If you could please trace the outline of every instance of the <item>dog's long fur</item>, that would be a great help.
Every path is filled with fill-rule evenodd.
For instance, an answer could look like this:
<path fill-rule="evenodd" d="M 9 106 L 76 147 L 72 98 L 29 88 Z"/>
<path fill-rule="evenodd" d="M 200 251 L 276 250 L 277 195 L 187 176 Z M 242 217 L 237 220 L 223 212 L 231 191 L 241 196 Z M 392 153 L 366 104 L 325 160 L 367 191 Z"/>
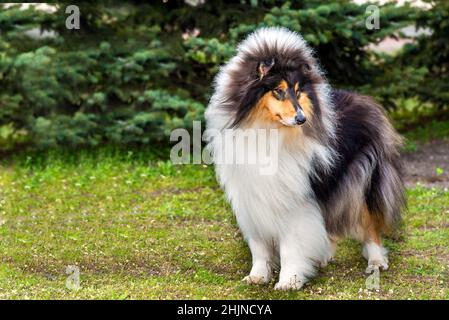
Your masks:
<path fill-rule="evenodd" d="M 400 212 L 405 203 L 400 171 L 398 147 L 402 141 L 388 121 L 381 107 L 368 97 L 330 88 L 314 57 L 312 51 L 300 35 L 283 28 L 263 28 L 253 33 L 239 45 L 236 55 L 222 68 L 215 80 L 215 91 L 206 112 L 207 129 L 219 130 L 245 128 L 279 129 L 280 141 L 278 171 L 273 175 L 260 175 L 255 165 L 216 164 L 217 177 L 231 203 L 241 230 L 252 252 L 253 266 L 249 276 L 244 279 L 247 283 L 267 283 L 271 277 L 271 261 L 280 262 L 281 270 L 276 289 L 298 289 L 312 276 L 316 265 L 325 265 L 334 253 L 336 239 L 349 235 L 364 243 L 364 255 L 368 260 L 368 271 L 378 267 L 387 268 L 386 250 L 380 245 L 380 233 L 389 231 L 400 218 Z M 300 92 L 297 97 L 302 109 L 297 112 L 306 116 L 306 122 L 300 126 L 290 126 L 292 120 L 283 118 L 285 102 L 273 101 L 273 90 L 283 82 L 287 93 L 296 82 Z M 212 135 L 208 142 L 215 158 L 225 151 Z M 271 113 L 273 108 L 278 108 L 275 114 Z"/>

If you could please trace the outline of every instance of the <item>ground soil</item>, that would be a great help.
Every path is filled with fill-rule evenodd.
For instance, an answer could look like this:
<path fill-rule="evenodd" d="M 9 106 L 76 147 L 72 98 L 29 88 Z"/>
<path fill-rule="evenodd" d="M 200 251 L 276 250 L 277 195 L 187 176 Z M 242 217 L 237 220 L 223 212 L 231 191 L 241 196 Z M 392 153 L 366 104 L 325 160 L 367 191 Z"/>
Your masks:
<path fill-rule="evenodd" d="M 430 187 L 449 188 L 449 140 L 438 140 L 427 143 L 417 145 L 417 150 L 413 152 L 407 152 L 402 154 L 402 158 L 404 163 L 405 173 L 405 182 L 408 187 L 414 187 L 418 183 Z M 441 168 L 443 170 L 442 174 L 437 174 L 437 168 Z"/>

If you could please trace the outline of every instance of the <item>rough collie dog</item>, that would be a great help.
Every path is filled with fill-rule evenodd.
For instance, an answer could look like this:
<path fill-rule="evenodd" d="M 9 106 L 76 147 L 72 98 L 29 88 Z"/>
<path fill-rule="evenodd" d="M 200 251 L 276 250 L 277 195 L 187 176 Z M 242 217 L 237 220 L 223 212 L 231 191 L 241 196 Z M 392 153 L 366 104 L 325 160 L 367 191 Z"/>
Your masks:
<path fill-rule="evenodd" d="M 205 114 L 208 130 L 276 129 L 279 136 L 278 151 L 278 166 L 275 174 L 263 175 L 251 164 L 215 163 L 217 176 L 233 208 L 237 221 L 252 254 L 252 269 L 243 281 L 249 284 L 269 283 L 273 266 L 280 265 L 279 279 L 274 288 L 279 290 L 298 289 L 314 274 L 315 266 L 325 266 L 335 253 L 337 240 L 344 236 L 351 236 L 363 243 L 363 255 L 368 261 L 367 272 L 388 268 L 387 252 L 381 244 L 381 234 L 389 232 L 400 217 L 401 208 L 405 205 L 403 184 L 401 179 L 398 148 L 402 140 L 390 124 L 383 111 L 371 98 L 350 92 L 332 89 L 326 81 L 309 47 L 300 35 L 283 28 L 263 28 L 253 33 L 238 46 L 237 54 L 222 68 L 215 80 L 215 91 Z M 228 151 L 215 136 L 208 136 L 209 147 L 214 160 Z"/>

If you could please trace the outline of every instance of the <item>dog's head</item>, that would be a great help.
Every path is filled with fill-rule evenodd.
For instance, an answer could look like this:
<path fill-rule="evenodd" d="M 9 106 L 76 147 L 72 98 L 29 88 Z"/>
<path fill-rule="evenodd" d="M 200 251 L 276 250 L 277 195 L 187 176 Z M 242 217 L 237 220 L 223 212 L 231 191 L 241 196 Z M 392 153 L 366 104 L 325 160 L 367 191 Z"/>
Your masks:
<path fill-rule="evenodd" d="M 311 116 L 313 111 L 313 106 L 307 88 L 309 81 L 307 77 L 310 67 L 305 63 L 292 70 L 282 70 L 282 66 L 275 68 L 276 58 L 273 58 L 260 62 L 258 70 L 261 83 L 255 87 L 261 86 L 262 87 L 254 90 L 256 92 L 264 92 L 259 100 L 253 112 L 255 117 L 261 117 L 266 121 L 273 121 L 278 122 L 282 125 L 291 127 L 304 124 Z"/>
<path fill-rule="evenodd" d="M 297 34 L 282 28 L 269 28 L 259 30 L 246 39 L 238 48 L 239 66 L 235 71 L 230 73 L 233 86 L 236 90 L 238 98 L 234 107 L 235 114 L 233 126 L 237 126 L 246 121 L 258 120 L 273 123 L 283 127 L 294 127 L 304 125 L 310 125 L 315 115 L 319 114 L 319 104 L 314 85 L 325 82 L 310 49 L 302 38 Z"/>

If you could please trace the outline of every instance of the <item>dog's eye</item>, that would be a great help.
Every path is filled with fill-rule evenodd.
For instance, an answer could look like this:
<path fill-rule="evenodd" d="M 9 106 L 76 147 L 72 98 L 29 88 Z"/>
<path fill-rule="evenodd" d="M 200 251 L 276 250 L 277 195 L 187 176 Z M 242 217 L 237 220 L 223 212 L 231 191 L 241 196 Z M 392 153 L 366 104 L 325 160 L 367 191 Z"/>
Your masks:
<path fill-rule="evenodd" d="M 272 67 L 274 64 L 274 58 L 269 58 L 271 59 L 267 59 L 262 62 L 264 66 L 268 67 Z"/>
<path fill-rule="evenodd" d="M 285 93 L 282 89 L 278 88 L 277 88 L 272 91 L 273 92 L 273 96 L 277 99 L 279 100 L 283 100 L 285 95 Z"/>

